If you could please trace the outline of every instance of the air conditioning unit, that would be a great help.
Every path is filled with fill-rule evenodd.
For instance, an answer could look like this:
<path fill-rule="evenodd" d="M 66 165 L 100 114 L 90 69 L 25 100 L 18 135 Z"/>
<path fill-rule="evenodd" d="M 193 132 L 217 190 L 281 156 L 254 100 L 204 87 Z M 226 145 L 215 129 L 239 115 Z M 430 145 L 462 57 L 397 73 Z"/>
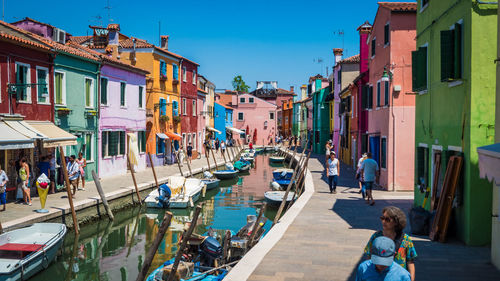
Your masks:
<path fill-rule="evenodd" d="M 53 31 L 53 40 L 62 44 L 65 44 L 66 40 L 66 32 L 63 30 L 58 28 L 54 28 Z"/>

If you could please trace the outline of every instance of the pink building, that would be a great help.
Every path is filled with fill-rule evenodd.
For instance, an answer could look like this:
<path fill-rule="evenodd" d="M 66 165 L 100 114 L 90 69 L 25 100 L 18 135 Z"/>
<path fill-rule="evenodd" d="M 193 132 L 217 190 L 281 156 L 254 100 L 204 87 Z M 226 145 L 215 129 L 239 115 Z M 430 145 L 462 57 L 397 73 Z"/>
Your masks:
<path fill-rule="evenodd" d="M 205 140 L 206 125 L 207 113 L 207 107 L 206 102 L 208 93 L 205 90 L 198 88 L 198 93 L 196 105 L 197 105 L 197 131 L 198 137 L 196 141 L 193 145 L 193 149 L 195 149 L 197 153 L 201 153 L 201 155 L 204 155 L 205 151 L 203 144 Z"/>
<path fill-rule="evenodd" d="M 277 107 L 276 105 L 249 94 L 243 94 L 239 95 L 233 95 L 232 98 L 236 100 L 231 103 L 238 106 L 234 107 L 234 113 L 233 126 L 245 132 L 248 126 L 250 140 L 259 145 L 267 144 L 274 140 L 277 132 L 276 129 L 276 121 L 277 117 L 276 115 Z"/>
<path fill-rule="evenodd" d="M 415 50 L 416 26 L 416 3 L 380 2 L 368 41 L 370 45 L 369 77 L 368 110 L 368 149 L 379 164 L 381 173 L 379 184 L 387 190 L 413 190 L 414 184 L 414 136 L 415 114 L 415 97 L 411 94 L 412 90 L 412 70 L 411 65 L 412 59 L 411 52 Z"/>

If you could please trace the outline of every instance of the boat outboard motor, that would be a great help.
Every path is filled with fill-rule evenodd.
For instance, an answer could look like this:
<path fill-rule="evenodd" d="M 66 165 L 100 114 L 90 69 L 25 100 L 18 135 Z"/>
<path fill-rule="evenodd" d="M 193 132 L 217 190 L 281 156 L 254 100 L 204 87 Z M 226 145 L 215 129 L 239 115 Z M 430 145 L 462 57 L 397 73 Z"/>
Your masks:
<path fill-rule="evenodd" d="M 271 183 L 271 186 L 272 190 L 277 191 L 281 190 L 281 186 L 278 182 L 274 181 Z"/>
<path fill-rule="evenodd" d="M 202 243 L 200 246 L 200 255 L 201 261 L 204 261 L 204 263 L 210 266 L 214 266 L 214 260 L 221 257 L 223 249 L 218 240 L 210 236 L 208 236 Z"/>
<path fill-rule="evenodd" d="M 169 207 L 169 204 L 171 195 L 171 191 L 168 185 L 167 184 L 163 184 L 159 187 L 158 192 L 159 192 L 158 203 L 165 208 Z"/>
<path fill-rule="evenodd" d="M 208 171 L 205 171 L 203 174 L 204 178 L 208 178 L 206 179 L 211 178 L 213 177 L 213 174 Z"/>

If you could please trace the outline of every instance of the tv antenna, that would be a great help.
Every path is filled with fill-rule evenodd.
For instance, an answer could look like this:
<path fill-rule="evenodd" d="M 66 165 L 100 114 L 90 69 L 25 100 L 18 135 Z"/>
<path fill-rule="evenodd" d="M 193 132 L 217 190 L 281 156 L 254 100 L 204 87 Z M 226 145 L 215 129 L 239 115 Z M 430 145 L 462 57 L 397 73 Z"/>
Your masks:
<path fill-rule="evenodd" d="M 102 26 L 103 25 L 102 18 L 100 15 L 97 15 L 93 17 L 95 19 L 91 20 L 89 21 L 91 22 L 95 22 L 98 26 Z"/>
<path fill-rule="evenodd" d="M 342 40 L 342 45 L 343 53 L 344 51 L 346 58 L 347 56 L 347 50 L 345 48 L 345 43 L 344 45 L 345 38 L 345 34 L 343 29 L 339 29 L 339 30 L 333 32 L 334 35 L 341 38 Z"/>
<path fill-rule="evenodd" d="M 103 8 L 107 10 L 108 16 L 108 24 L 112 22 L 113 20 L 112 18 L 111 20 L 110 14 L 112 7 L 110 5 L 110 0 L 107 0 L 107 5 Z"/>
<path fill-rule="evenodd" d="M 320 72 L 318 73 L 321 73 L 323 69 L 323 67 L 324 59 L 320 57 L 313 59 L 313 62 L 318 64 L 319 66 L 320 64 Z"/>

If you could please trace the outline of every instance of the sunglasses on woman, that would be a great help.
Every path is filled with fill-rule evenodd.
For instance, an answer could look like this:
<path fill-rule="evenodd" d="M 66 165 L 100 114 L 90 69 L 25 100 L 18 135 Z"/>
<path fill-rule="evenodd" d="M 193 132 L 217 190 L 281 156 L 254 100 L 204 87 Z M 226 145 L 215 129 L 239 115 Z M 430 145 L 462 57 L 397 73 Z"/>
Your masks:
<path fill-rule="evenodd" d="M 385 216 L 381 216 L 380 219 L 381 220 L 386 222 L 390 222 L 393 220 L 389 217 Z"/>

